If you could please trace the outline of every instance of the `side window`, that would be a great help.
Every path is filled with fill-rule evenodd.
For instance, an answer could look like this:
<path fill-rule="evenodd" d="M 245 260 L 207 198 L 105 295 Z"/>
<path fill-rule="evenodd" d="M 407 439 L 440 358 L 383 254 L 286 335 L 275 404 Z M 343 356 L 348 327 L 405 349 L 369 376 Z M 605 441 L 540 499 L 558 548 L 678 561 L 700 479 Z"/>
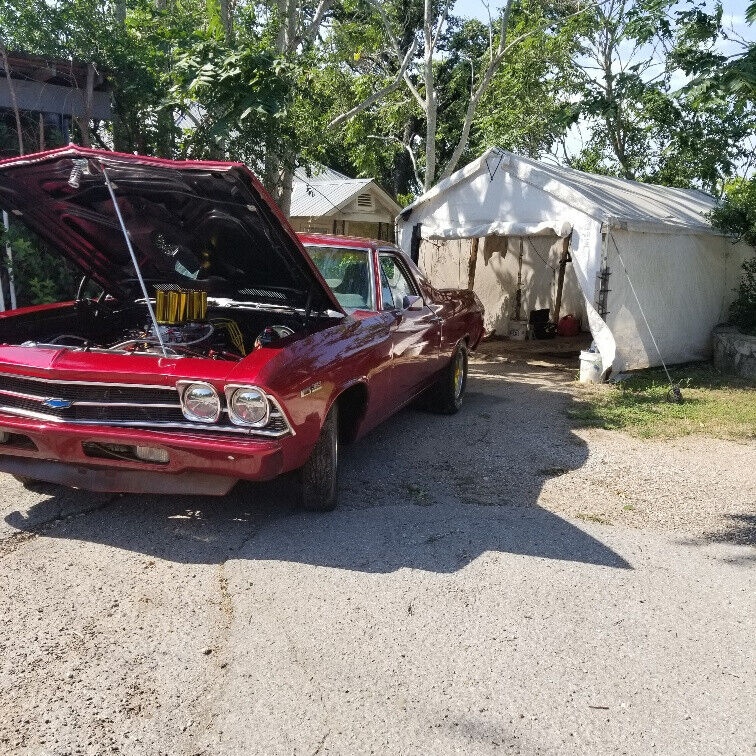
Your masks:
<path fill-rule="evenodd" d="M 380 271 L 381 279 L 382 301 L 382 308 L 385 310 L 391 310 L 396 309 L 394 299 L 389 280 L 384 269 L 382 258 L 381 260 Z"/>
<path fill-rule="evenodd" d="M 391 254 L 380 254 L 379 257 L 383 295 L 382 296 L 384 309 L 402 309 L 405 296 L 417 295 L 416 288 L 396 257 Z"/>

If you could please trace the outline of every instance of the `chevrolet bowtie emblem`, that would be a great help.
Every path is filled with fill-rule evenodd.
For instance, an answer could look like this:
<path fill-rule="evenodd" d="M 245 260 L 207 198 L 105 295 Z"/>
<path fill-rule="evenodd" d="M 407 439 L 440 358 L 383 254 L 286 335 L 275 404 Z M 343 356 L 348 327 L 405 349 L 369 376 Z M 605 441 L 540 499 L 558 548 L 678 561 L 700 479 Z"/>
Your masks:
<path fill-rule="evenodd" d="M 64 399 L 56 398 L 47 398 L 41 404 L 49 408 L 56 409 L 63 409 L 68 408 L 72 406 L 72 402 L 68 400 Z"/>

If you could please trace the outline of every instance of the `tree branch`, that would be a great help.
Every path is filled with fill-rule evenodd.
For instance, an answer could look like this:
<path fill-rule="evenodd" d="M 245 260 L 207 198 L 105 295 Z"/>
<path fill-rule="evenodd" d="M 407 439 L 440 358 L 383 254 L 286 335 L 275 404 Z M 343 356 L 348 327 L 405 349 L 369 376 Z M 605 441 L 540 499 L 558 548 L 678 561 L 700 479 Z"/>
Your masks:
<path fill-rule="evenodd" d="M 447 0 L 443 8 L 438 20 L 435 31 L 432 38 L 432 48 L 435 50 L 443 25 L 446 20 L 449 11 L 451 6 L 450 0 Z"/>
<path fill-rule="evenodd" d="M 448 163 L 441 176 L 441 180 L 447 178 L 455 169 L 469 141 L 469 136 L 472 124 L 479 101 L 487 89 L 507 50 L 506 41 L 506 33 L 509 16 L 514 0 L 509 0 L 502 13 L 500 37 L 496 55 L 492 56 L 479 82 L 477 87 L 468 104 L 459 140 Z"/>
<path fill-rule="evenodd" d="M 312 20 L 303 31 L 301 35 L 295 40 L 294 49 L 302 42 L 311 42 L 317 33 L 322 23 L 324 16 L 330 8 L 332 0 L 320 0 Z"/>
<path fill-rule="evenodd" d="M 383 6 L 379 0 L 369 0 L 370 3 L 379 14 L 388 38 L 391 44 L 398 62 L 402 63 L 403 57 L 400 48 L 398 40 L 391 27 L 390 22 Z M 425 112 L 427 104 L 411 80 L 406 70 L 405 71 L 402 78 L 421 109 Z"/>
<path fill-rule="evenodd" d="M 413 173 L 418 187 L 422 186 L 422 182 L 420 178 L 416 158 L 412 150 L 411 145 L 407 144 L 397 137 L 395 136 L 386 136 L 370 134 L 367 138 L 376 140 L 396 142 L 400 144 L 404 150 L 408 153 L 413 169 Z"/>
<path fill-rule="evenodd" d="M 495 54 L 491 58 L 478 84 L 476 91 L 469 101 L 459 140 L 450 159 L 439 180 L 445 179 L 453 173 L 468 144 L 471 127 L 480 100 L 487 90 L 505 55 L 516 45 L 525 39 L 553 24 L 552 20 L 545 21 L 530 30 L 519 35 L 509 42 L 505 41 L 509 15 L 513 4 L 513 0 L 508 0 L 506 7 L 502 11 L 499 42 Z M 569 19 L 601 5 L 602 0 L 598 0 L 562 18 L 559 22 L 563 22 Z"/>
<path fill-rule="evenodd" d="M 328 124 L 328 128 L 334 128 L 347 121 L 368 108 L 376 102 L 399 87 L 401 83 L 406 70 L 414 55 L 416 47 L 416 42 L 414 39 L 406 54 L 398 72 L 392 82 L 372 94 L 352 109 L 336 117 Z"/>

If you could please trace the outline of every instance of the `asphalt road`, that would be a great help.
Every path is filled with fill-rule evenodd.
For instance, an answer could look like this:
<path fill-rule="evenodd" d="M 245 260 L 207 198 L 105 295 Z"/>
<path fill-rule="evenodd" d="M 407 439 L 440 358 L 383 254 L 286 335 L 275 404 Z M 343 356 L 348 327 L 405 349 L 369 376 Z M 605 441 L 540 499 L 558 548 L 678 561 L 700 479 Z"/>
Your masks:
<path fill-rule="evenodd" d="M 475 364 L 466 407 L 452 419 L 407 410 L 345 453 L 339 510 L 327 516 L 294 512 L 284 483 L 241 487 L 224 500 L 97 495 L 49 487 L 30 492 L 5 475 L 0 478 L 0 750 L 4 754 L 485 754 L 752 754 L 756 742 L 754 548 L 750 543 L 756 511 L 755 448 L 699 439 L 691 447 L 631 441 L 618 434 L 575 431 L 563 413 L 573 399 L 563 374 L 503 365 Z M 702 528 L 671 512 L 695 498 L 720 519 Z M 689 459 L 697 443 L 712 452 Z M 674 451 L 688 466 L 671 464 Z M 638 509 L 624 509 L 630 496 Z"/>

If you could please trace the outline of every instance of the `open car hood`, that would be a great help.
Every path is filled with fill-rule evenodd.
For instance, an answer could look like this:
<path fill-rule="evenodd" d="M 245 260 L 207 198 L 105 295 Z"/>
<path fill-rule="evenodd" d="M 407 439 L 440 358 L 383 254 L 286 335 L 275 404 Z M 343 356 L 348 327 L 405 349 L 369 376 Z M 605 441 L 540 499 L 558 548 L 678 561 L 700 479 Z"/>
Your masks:
<path fill-rule="evenodd" d="M 209 295 L 265 304 L 344 312 L 287 222 L 255 176 L 241 163 L 174 161 L 71 146 L 56 150 L 0 161 L 0 207 L 11 212 L 118 300 L 142 297 L 128 250 L 102 173 L 105 169 L 115 189 L 120 209 L 149 292 L 154 293 L 154 284 L 176 284 L 184 288 L 206 290 Z"/>

